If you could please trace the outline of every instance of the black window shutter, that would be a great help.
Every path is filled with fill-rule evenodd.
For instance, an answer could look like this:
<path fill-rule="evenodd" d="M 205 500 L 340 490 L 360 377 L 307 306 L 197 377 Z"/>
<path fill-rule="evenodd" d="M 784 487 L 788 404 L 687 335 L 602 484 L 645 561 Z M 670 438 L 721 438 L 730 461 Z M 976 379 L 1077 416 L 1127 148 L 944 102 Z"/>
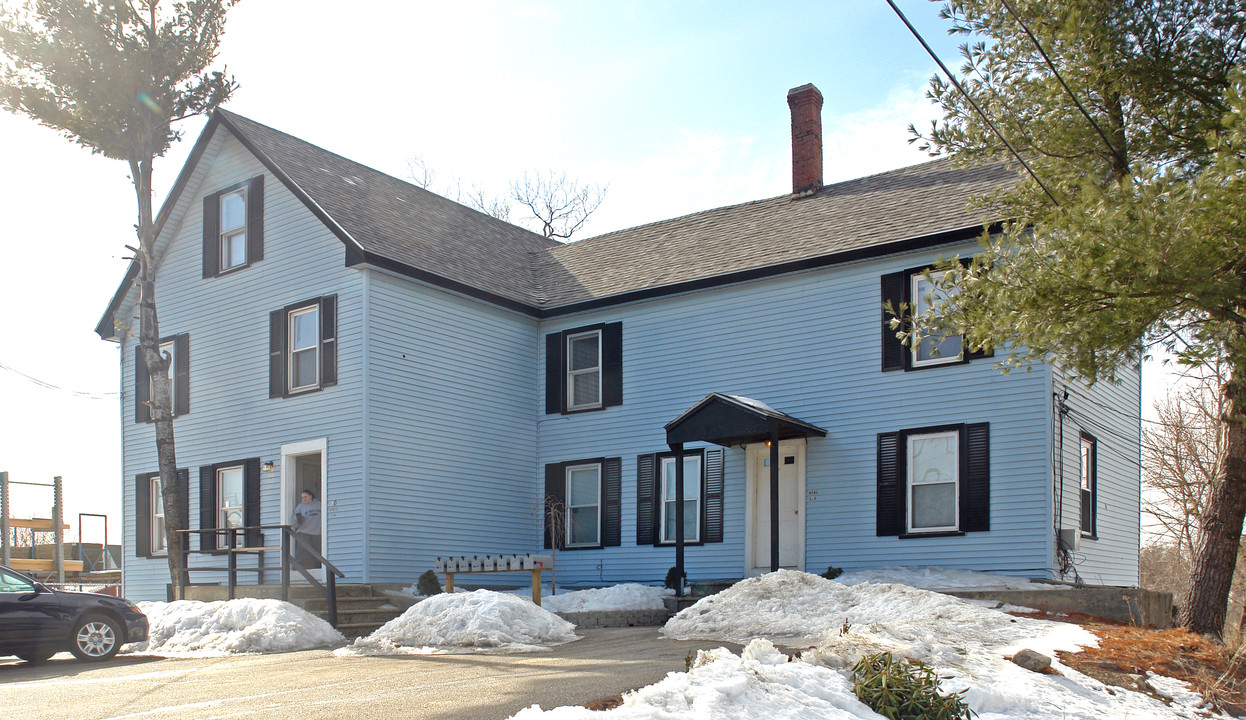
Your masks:
<path fill-rule="evenodd" d="M 199 530 L 215 529 L 217 525 L 216 486 L 216 475 L 214 466 L 200 466 L 199 488 L 200 514 Z M 205 552 L 217 549 L 216 535 L 212 533 L 200 533 L 200 549 Z"/>
<path fill-rule="evenodd" d="M 706 450 L 704 456 L 704 507 L 703 542 L 723 542 L 724 506 L 724 450 L 719 448 Z"/>
<path fill-rule="evenodd" d="M 962 436 L 962 452 L 961 497 L 961 530 L 965 532 L 986 531 L 990 530 L 989 433 L 989 423 L 965 425 Z"/>
<path fill-rule="evenodd" d="M 603 460 L 602 471 L 602 547 L 621 546 L 621 458 L 607 458 Z"/>
<path fill-rule="evenodd" d="M 893 432 L 878 434 L 877 463 L 876 536 L 898 536 L 904 532 L 905 483 L 903 477 L 903 439 L 900 433 Z"/>
<path fill-rule="evenodd" d="M 189 528 L 189 470 L 185 468 L 177 469 L 178 489 L 180 502 L 182 530 Z M 166 509 L 166 525 L 167 523 L 167 507 Z M 188 538 L 185 542 L 189 542 Z"/>
<path fill-rule="evenodd" d="M 882 371 L 905 370 L 907 348 L 896 336 L 896 330 L 891 327 L 892 313 L 899 313 L 906 294 L 907 276 L 906 272 L 897 272 L 881 276 L 882 318 L 882 329 L 881 333 L 882 343 Z M 889 302 L 892 310 L 886 309 Z"/>
<path fill-rule="evenodd" d="M 337 366 L 336 299 L 336 295 L 329 295 L 321 298 L 320 302 L 321 336 L 320 348 L 321 358 L 321 375 L 320 382 L 321 388 L 337 384 Z"/>
<path fill-rule="evenodd" d="M 270 371 L 269 386 L 269 397 L 283 397 L 285 393 L 285 363 L 286 327 L 286 311 L 282 309 L 270 312 L 270 348 L 269 367 Z"/>
<path fill-rule="evenodd" d="M 546 414 L 562 413 L 563 387 L 564 375 L 563 370 L 562 333 L 548 333 L 546 339 Z"/>
<path fill-rule="evenodd" d="M 149 374 L 141 345 L 136 344 L 134 362 L 134 396 L 135 400 L 134 413 L 136 423 L 150 422 L 150 409 L 148 404 L 150 396 Z"/>
<path fill-rule="evenodd" d="M 623 401 L 622 342 L 622 322 L 605 324 L 602 333 L 602 355 L 603 359 L 602 378 L 602 404 L 607 407 L 621 405 Z"/>
<path fill-rule="evenodd" d="M 188 335 L 182 334 L 174 337 L 174 358 L 175 364 L 174 371 L 175 403 L 174 412 L 175 416 L 182 416 L 189 413 L 189 346 Z"/>
<path fill-rule="evenodd" d="M 640 454 L 637 459 L 637 516 L 636 529 L 637 537 L 636 541 L 637 545 L 656 545 L 655 519 L 657 510 L 655 506 L 655 474 L 656 456 L 652 454 Z"/>
<path fill-rule="evenodd" d="M 219 273 L 220 248 L 219 231 L 219 192 L 204 197 L 203 203 L 202 274 L 204 278 L 213 277 Z"/>
<path fill-rule="evenodd" d="M 546 474 L 545 493 L 542 503 L 542 511 L 544 526 L 544 549 L 551 549 L 555 546 L 553 534 L 555 529 L 551 520 L 551 513 L 561 513 L 564 523 L 566 518 L 566 487 L 564 465 L 560 463 L 546 464 Z M 560 541 L 558 545 L 564 544 Z"/>
<path fill-rule="evenodd" d="M 261 525 L 260 485 L 261 487 L 260 458 L 250 458 L 244 462 L 244 525 L 251 527 Z M 249 547 L 257 547 L 262 546 L 261 531 L 257 529 L 246 530 L 245 545 Z"/>
<path fill-rule="evenodd" d="M 246 202 L 247 208 L 247 257 L 248 263 L 254 263 L 263 259 L 264 205 L 264 176 L 260 175 L 248 181 L 248 185 Z"/>
<path fill-rule="evenodd" d="M 149 474 L 140 474 L 135 476 L 135 557 L 151 557 L 151 484 Z"/>

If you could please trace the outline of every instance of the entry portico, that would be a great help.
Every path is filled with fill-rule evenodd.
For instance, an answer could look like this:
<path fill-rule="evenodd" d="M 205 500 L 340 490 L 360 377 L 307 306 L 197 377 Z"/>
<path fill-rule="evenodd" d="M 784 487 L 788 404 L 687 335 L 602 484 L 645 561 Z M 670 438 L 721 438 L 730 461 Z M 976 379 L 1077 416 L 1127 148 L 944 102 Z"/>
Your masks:
<path fill-rule="evenodd" d="M 667 444 L 675 455 L 676 490 L 675 517 L 676 577 L 684 578 L 684 465 L 682 461 L 685 443 L 706 442 L 727 447 L 734 446 L 744 447 L 764 443 L 769 451 L 769 538 L 770 570 L 775 571 L 780 568 L 780 443 L 784 441 L 827 436 L 824 429 L 781 412 L 758 400 L 714 392 L 665 426 Z"/>

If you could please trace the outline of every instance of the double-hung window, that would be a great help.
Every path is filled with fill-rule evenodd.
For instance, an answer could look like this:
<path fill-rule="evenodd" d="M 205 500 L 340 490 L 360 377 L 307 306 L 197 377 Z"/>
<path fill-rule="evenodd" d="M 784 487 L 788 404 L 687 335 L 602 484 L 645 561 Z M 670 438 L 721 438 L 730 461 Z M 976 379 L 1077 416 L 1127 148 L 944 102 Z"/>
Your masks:
<path fill-rule="evenodd" d="M 169 361 L 166 370 L 170 385 L 170 407 L 177 408 L 177 390 L 175 380 L 175 370 L 177 361 L 176 352 L 176 343 L 171 340 L 159 344 L 159 350 L 162 356 L 165 356 Z M 152 381 L 149 376 L 149 397 L 155 398 L 154 387 L 151 385 Z"/>
<path fill-rule="evenodd" d="M 217 494 L 217 528 L 239 528 L 244 526 L 244 500 L 245 496 L 244 469 L 241 465 L 227 468 L 220 468 L 216 470 Z"/>
<path fill-rule="evenodd" d="M 911 532 L 953 531 L 959 528 L 959 501 L 960 461 L 959 456 L 960 434 L 956 431 L 908 435 L 907 452 L 909 517 L 907 529 Z"/>
<path fill-rule="evenodd" d="M 289 341 L 288 375 L 290 392 L 298 392 L 319 387 L 319 305 L 313 305 L 289 311 L 288 322 Z"/>
<path fill-rule="evenodd" d="M 546 334 L 545 375 L 546 413 L 575 413 L 587 411 L 598 411 L 623 403 L 622 363 L 622 323 L 615 322 L 583 326 Z"/>
<path fill-rule="evenodd" d="M 688 543 L 700 543 L 701 489 L 703 484 L 702 471 L 702 455 L 697 453 L 683 457 L 684 473 L 683 483 L 684 507 L 684 541 Z M 661 462 L 661 543 L 672 543 L 676 542 L 676 510 L 677 506 L 676 459 L 672 457 L 662 457 Z"/>
<path fill-rule="evenodd" d="M 601 544 L 601 463 L 566 466 L 566 547 L 597 546 Z"/>
<path fill-rule="evenodd" d="M 202 273 L 204 278 L 221 276 L 251 265 L 263 259 L 264 211 L 264 175 L 254 177 L 203 196 Z"/>
<path fill-rule="evenodd" d="M 286 397 L 324 388 L 337 383 L 336 341 L 337 337 L 336 295 L 327 295 L 287 306 L 270 314 L 270 366 L 269 397 Z"/>
<path fill-rule="evenodd" d="M 150 484 L 150 505 L 151 511 L 150 530 L 151 536 L 150 545 L 151 555 L 167 554 L 166 537 L 166 526 L 165 513 L 161 482 L 158 476 L 152 478 Z"/>
<path fill-rule="evenodd" d="M 877 438 L 877 456 L 876 535 L 912 538 L 990 531 L 990 455 L 988 422 L 927 427 L 880 433 Z"/>
<path fill-rule="evenodd" d="M 1097 484 L 1097 441 L 1093 436 L 1083 433 L 1080 438 L 1080 530 L 1083 536 L 1093 537 L 1096 533 L 1096 522 L 1095 511 Z"/>
<path fill-rule="evenodd" d="M 913 274 L 910 280 L 914 329 L 911 351 L 912 355 L 912 366 L 917 367 L 955 362 L 960 362 L 963 357 L 963 339 L 961 334 L 952 334 L 927 321 L 925 326 L 921 319 L 928 311 L 937 310 L 948 302 L 947 290 L 938 286 L 945 272 L 931 273 L 929 279 L 923 274 Z"/>
<path fill-rule="evenodd" d="M 219 271 L 226 271 L 247 264 L 247 201 L 245 191 L 242 189 L 219 196 Z"/>
<path fill-rule="evenodd" d="M 566 384 L 568 392 L 568 410 L 581 410 L 601 407 L 602 398 L 602 334 L 600 329 L 568 336 L 566 340 L 567 355 L 566 360 L 567 375 Z"/>

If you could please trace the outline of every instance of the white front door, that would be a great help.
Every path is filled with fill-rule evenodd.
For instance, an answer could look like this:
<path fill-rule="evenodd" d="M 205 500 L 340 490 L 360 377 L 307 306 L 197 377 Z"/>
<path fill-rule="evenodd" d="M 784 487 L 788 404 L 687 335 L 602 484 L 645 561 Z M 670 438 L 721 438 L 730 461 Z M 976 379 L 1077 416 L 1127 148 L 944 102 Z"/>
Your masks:
<path fill-rule="evenodd" d="M 321 503 L 321 544 L 318 549 L 322 556 L 327 557 L 327 510 L 329 506 L 325 471 L 327 466 L 327 441 L 323 438 L 318 440 L 282 445 L 281 454 L 281 524 L 294 525 L 294 510 L 298 503 L 303 490 L 312 491 Z M 324 581 L 324 569 L 320 568 L 308 571 L 319 580 Z M 295 571 L 291 579 L 302 577 Z"/>
<path fill-rule="evenodd" d="M 790 569 L 803 569 L 805 536 L 805 441 L 801 439 L 781 442 L 779 448 L 779 567 Z M 746 573 L 751 576 L 771 571 L 770 492 L 770 453 L 764 443 L 748 447 L 746 557 Z"/>

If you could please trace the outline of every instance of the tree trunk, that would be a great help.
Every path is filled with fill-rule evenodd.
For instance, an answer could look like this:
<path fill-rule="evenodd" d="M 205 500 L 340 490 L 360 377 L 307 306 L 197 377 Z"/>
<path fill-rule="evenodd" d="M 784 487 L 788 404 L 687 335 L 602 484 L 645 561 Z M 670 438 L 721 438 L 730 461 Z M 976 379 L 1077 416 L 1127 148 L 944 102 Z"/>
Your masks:
<path fill-rule="evenodd" d="M 139 264 L 140 268 L 138 280 L 140 321 L 139 352 L 147 364 L 151 385 L 149 412 L 154 425 L 162 499 L 164 503 L 167 557 L 174 600 L 181 599 L 180 589 L 184 563 L 183 546 L 186 538 L 179 531 L 187 527 L 187 518 L 183 517 L 183 502 L 177 477 L 171 385 L 168 371 L 169 359 L 160 353 L 160 338 L 155 296 L 154 259 L 155 229 L 152 202 L 152 155 L 130 163 L 138 205 Z"/>
<path fill-rule="evenodd" d="M 1241 413 L 1246 410 L 1246 359 L 1238 356 L 1233 358 L 1229 378 L 1222 387 L 1223 402 L 1220 420 L 1225 436 L 1225 452 L 1224 473 L 1212 489 L 1202 519 L 1202 528 L 1191 569 L 1190 586 L 1181 611 L 1180 624 L 1196 632 L 1221 638 L 1226 616 L 1228 599 L 1242 534 L 1243 519 L 1246 514 L 1246 427 Z"/>

